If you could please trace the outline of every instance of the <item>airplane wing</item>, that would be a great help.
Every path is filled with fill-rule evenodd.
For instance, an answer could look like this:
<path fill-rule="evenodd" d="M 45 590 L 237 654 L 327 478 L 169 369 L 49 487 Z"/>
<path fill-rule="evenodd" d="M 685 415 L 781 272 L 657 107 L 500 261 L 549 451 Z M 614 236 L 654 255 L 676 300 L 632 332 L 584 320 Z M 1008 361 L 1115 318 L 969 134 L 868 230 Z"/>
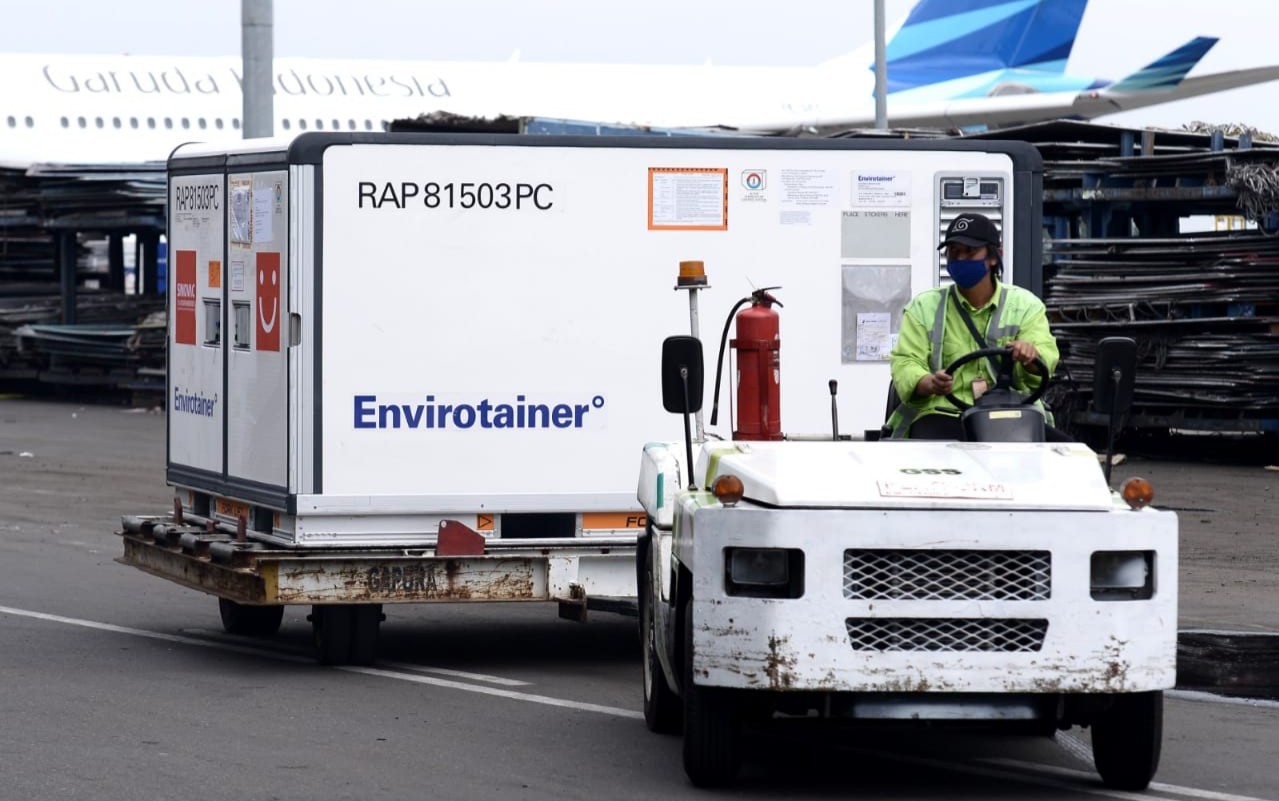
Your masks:
<path fill-rule="evenodd" d="M 1027 124 L 1058 118 L 1089 120 L 1104 115 L 1162 104 L 1279 79 L 1279 65 L 1226 71 L 1193 77 L 1185 76 L 1218 40 L 1210 37 L 1198 37 L 1117 82 L 1080 91 L 1035 92 L 1031 90 L 1013 94 L 953 99 L 911 104 L 895 108 L 891 95 L 888 101 L 887 116 L 891 127 L 994 128 Z M 834 119 L 815 119 L 811 125 L 796 126 L 794 122 L 770 126 L 751 126 L 751 131 L 779 133 L 807 132 L 825 133 L 875 125 L 873 112 Z"/>
<path fill-rule="evenodd" d="M 1154 91 L 1175 87 L 1217 42 L 1217 37 L 1197 37 L 1119 81 L 1104 88 L 1110 92 L 1131 92 Z"/>
<path fill-rule="evenodd" d="M 1117 92 L 1108 87 L 1102 94 L 1106 101 L 1118 110 L 1128 110 L 1161 103 L 1190 98 L 1236 88 L 1244 87 L 1279 79 L 1279 65 L 1227 71 L 1183 79 L 1173 88 L 1152 94 L 1143 92 L 1129 93 Z"/>

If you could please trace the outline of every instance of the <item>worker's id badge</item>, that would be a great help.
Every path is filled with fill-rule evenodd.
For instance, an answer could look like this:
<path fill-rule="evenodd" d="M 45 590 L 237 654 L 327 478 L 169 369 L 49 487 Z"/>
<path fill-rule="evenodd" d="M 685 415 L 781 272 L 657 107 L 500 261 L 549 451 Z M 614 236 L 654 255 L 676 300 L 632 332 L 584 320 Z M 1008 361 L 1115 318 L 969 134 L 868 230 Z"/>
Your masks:
<path fill-rule="evenodd" d="M 977 378 L 972 383 L 971 387 L 974 400 L 980 399 L 989 388 L 988 382 L 983 378 Z"/>

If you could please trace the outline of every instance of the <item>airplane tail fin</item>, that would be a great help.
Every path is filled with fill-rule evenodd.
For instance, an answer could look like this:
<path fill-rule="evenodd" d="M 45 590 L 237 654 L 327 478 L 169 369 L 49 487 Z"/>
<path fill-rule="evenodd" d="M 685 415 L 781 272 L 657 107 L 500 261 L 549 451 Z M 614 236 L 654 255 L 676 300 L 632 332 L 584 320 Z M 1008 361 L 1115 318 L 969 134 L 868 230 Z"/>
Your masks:
<path fill-rule="evenodd" d="M 1178 85 L 1190 71 L 1217 42 L 1218 38 L 1208 37 L 1197 37 L 1139 70 L 1104 88 L 1107 93 L 1124 92 L 1160 91 L 1170 89 Z"/>
<path fill-rule="evenodd" d="M 1088 0 L 920 0 L 886 47 L 888 93 L 1005 69 L 1035 70 L 1052 74 L 1064 72 Z"/>

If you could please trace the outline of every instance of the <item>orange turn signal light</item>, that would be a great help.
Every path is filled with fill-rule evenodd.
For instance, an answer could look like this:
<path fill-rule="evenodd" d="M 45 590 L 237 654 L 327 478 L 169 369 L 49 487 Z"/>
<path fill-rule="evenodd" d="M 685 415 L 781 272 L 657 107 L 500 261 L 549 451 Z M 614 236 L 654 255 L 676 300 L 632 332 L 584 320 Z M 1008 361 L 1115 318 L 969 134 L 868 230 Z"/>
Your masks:
<path fill-rule="evenodd" d="M 1153 500 L 1153 488 L 1149 481 L 1140 477 L 1133 477 L 1124 482 L 1121 489 L 1121 495 L 1131 508 L 1140 509 L 1150 505 Z"/>
<path fill-rule="evenodd" d="M 717 477 L 712 484 L 711 489 L 714 496 L 725 506 L 733 506 L 742 499 L 744 492 L 744 485 L 740 478 L 731 474 L 724 474 Z"/>

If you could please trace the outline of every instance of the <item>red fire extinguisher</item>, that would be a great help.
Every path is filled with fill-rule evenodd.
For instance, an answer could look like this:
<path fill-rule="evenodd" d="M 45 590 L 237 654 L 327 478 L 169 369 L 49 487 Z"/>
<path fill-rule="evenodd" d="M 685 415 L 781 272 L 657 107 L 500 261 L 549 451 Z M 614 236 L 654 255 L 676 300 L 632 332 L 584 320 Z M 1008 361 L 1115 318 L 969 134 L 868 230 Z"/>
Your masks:
<path fill-rule="evenodd" d="M 718 395 L 725 340 L 729 322 L 736 318 L 736 337 L 730 343 L 736 351 L 738 421 L 732 437 L 738 440 L 782 440 L 780 417 L 780 349 L 779 314 L 771 307 L 784 305 L 768 292 L 779 287 L 768 287 L 753 291 L 750 297 L 740 300 L 730 314 L 722 338 L 716 377 L 715 400 L 711 422 L 715 424 L 718 411 Z M 736 311 L 748 301 L 751 306 L 741 311 Z"/>

